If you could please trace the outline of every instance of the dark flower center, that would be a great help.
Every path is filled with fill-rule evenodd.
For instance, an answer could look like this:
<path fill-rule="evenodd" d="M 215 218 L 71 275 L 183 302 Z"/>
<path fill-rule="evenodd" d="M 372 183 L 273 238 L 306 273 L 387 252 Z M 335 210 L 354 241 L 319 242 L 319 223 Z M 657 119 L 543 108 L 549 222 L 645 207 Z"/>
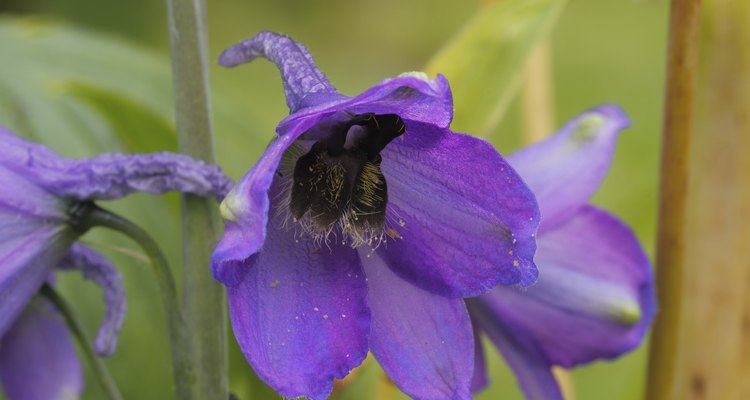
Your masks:
<path fill-rule="evenodd" d="M 405 133 L 406 128 L 402 119 L 397 114 L 379 114 L 367 113 L 358 115 L 334 128 L 330 135 L 316 142 L 309 151 L 298 159 L 295 165 L 289 207 L 292 217 L 316 238 L 326 238 L 337 226 L 351 239 L 354 246 L 379 240 L 384 232 L 388 197 L 386 180 L 380 168 L 382 158 L 379 154 L 392 140 Z"/>

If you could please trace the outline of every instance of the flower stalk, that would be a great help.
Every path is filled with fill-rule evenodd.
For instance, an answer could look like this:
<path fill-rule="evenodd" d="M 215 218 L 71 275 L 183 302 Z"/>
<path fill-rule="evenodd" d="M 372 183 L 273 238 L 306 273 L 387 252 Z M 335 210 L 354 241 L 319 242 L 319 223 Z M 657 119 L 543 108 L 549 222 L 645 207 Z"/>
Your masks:
<path fill-rule="evenodd" d="M 221 285 L 212 280 L 208 268 L 212 246 L 217 241 L 218 225 L 218 212 L 212 200 L 187 194 L 182 196 L 183 278 L 183 311 L 188 349 L 196 378 L 186 382 L 185 399 L 228 398 L 225 293 Z M 205 4 L 203 0 L 167 0 L 176 114 L 176 122 L 180 151 L 209 163 L 214 161 L 212 131 L 210 118 L 205 17 Z"/>
<path fill-rule="evenodd" d="M 96 355 L 92 346 L 92 342 L 86 333 L 82 323 L 75 315 L 68 303 L 57 293 L 55 289 L 48 284 L 44 284 L 40 290 L 41 295 L 46 299 L 52 303 L 56 310 L 60 312 L 70 332 L 77 340 L 84 355 L 88 361 L 108 400 L 122 400 L 123 398 L 112 376 L 103 360 Z"/>
<path fill-rule="evenodd" d="M 188 398 L 190 384 L 196 379 L 186 336 L 185 326 L 179 305 L 175 283 L 168 264 L 165 257 L 156 243 L 143 229 L 131 222 L 119 216 L 101 208 L 94 206 L 83 215 L 82 223 L 90 227 L 98 226 L 106 227 L 119 232 L 130 238 L 140 246 L 150 261 L 150 265 L 160 292 L 169 335 L 174 377 L 177 393 L 177 398 L 183 399 Z"/>
<path fill-rule="evenodd" d="M 700 30 L 700 0 L 672 0 L 668 45 L 665 104 L 662 140 L 659 211 L 656 258 L 656 276 L 658 300 L 660 310 L 654 326 L 652 337 L 647 392 L 647 399 L 676 399 L 674 391 L 677 386 L 677 372 L 681 321 L 684 314 L 681 310 L 684 285 L 685 241 L 685 229 L 691 133 L 693 129 L 693 118 L 695 83 L 698 66 L 698 34 Z"/>

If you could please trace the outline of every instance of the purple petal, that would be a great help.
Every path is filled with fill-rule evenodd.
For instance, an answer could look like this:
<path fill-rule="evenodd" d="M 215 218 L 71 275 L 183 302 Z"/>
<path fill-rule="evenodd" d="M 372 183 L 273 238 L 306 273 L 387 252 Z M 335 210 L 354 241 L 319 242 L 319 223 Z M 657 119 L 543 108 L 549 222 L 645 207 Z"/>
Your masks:
<path fill-rule="evenodd" d="M 630 229 L 618 220 L 605 212 L 587 205 L 573 219 L 540 236 L 536 260 L 542 272 L 536 285 L 523 291 L 506 288 L 497 288 L 480 299 L 494 303 L 499 311 L 512 318 L 533 336 L 550 362 L 568 368 L 600 358 L 612 359 L 640 344 L 655 312 L 654 288 L 648 260 Z"/>
<path fill-rule="evenodd" d="M 407 122 L 407 131 L 403 138 L 395 140 L 383 152 L 382 170 L 387 181 L 389 199 L 388 212 L 392 226 L 391 236 L 398 236 L 377 249 L 385 261 L 399 276 L 429 291 L 453 297 L 468 297 L 478 295 L 498 284 L 528 286 L 536 280 L 537 271 L 532 259 L 536 246 L 534 236 L 539 218 L 533 195 L 519 177 L 490 144 L 480 139 L 427 125 Z"/>
<path fill-rule="evenodd" d="M 48 277 L 55 264 L 63 255 L 67 248 L 75 239 L 75 234 L 65 226 L 67 202 L 51 194 L 33 182 L 25 175 L 27 155 L 32 145 L 16 137 L 8 131 L 0 127 L 0 185 L 3 189 L 0 193 L 0 335 L 7 330 L 42 284 Z M 52 153 L 50 159 L 57 157 Z"/>
<path fill-rule="evenodd" d="M 79 398 L 83 388 L 82 368 L 77 358 L 67 330 L 60 317 L 46 301 L 39 300 L 31 303 L 5 334 L 0 339 L 0 379 L 4 390 L 9 399 L 37 400 L 59 400 Z"/>
<path fill-rule="evenodd" d="M 4 235 L 3 231 L 10 225 L 25 224 L 25 220 L 52 220 L 61 221 L 65 219 L 65 213 L 68 203 L 38 185 L 35 180 L 35 174 L 32 170 L 34 166 L 29 154 L 35 154 L 53 164 L 61 163 L 61 158 L 51 150 L 43 146 L 27 142 L 6 129 L 0 126 L 0 184 L 3 189 L 0 193 L 0 235 Z"/>
<path fill-rule="evenodd" d="M 484 389 L 489 383 L 489 378 L 486 366 L 486 361 L 484 353 L 484 347 L 481 338 L 481 331 L 477 328 L 478 323 L 473 320 L 472 321 L 474 336 L 475 347 L 474 356 L 474 370 L 470 388 L 472 393 L 476 393 Z"/>
<path fill-rule="evenodd" d="M 219 58 L 219 64 L 225 67 L 231 67 L 250 62 L 258 57 L 264 57 L 275 64 L 281 73 L 288 106 L 293 113 L 309 103 L 307 96 L 317 94 L 328 95 L 332 98 L 341 97 L 325 76 L 318 68 L 305 46 L 284 35 L 272 32 L 262 31 L 255 36 L 229 48 L 223 51 Z"/>
<path fill-rule="evenodd" d="M 96 352 L 102 356 L 111 356 L 116 349 L 118 337 L 127 309 L 127 303 L 124 290 L 122 276 L 112 263 L 101 254 L 86 246 L 76 243 L 70 249 L 66 255 L 58 264 L 59 268 L 66 269 L 74 269 L 80 271 L 84 278 L 92 281 L 102 288 L 106 307 L 105 316 L 97 335 L 94 346 Z"/>
<path fill-rule="evenodd" d="M 42 222 L 25 221 L 17 219 L 0 209 L 0 335 L 7 330 L 33 296 L 47 279 L 55 264 L 65 253 L 75 237 L 64 225 L 46 224 Z"/>
<path fill-rule="evenodd" d="M 184 155 L 165 152 L 160 153 L 127 155 L 114 153 L 104 153 L 90 159 L 71 160 L 65 169 L 54 171 L 39 171 L 45 174 L 40 180 L 44 186 L 57 195 L 81 200 L 92 199 L 117 199 L 134 192 L 143 192 L 158 194 L 174 191 L 221 199 L 228 192 L 232 185 L 231 181 L 218 166 L 207 164 Z M 43 168 L 39 160 L 32 160 L 38 163 Z"/>
<path fill-rule="evenodd" d="M 238 342 L 246 358 L 261 378 L 284 397 L 306 396 L 312 400 L 324 400 L 331 390 L 334 378 L 342 378 L 363 361 L 367 354 L 370 315 L 366 302 L 367 290 L 365 278 L 354 249 L 334 243 L 321 248 L 301 238 L 296 240 L 293 232 L 279 227 L 282 222 L 279 216 L 270 221 L 268 239 L 260 252 L 246 262 L 244 280 L 237 285 L 229 287 L 229 304 L 232 326 Z"/>
<path fill-rule="evenodd" d="M 607 173 L 612 159 L 617 138 L 619 131 L 629 126 L 629 119 L 617 105 L 604 105 L 586 111 L 567 123 L 554 135 L 539 143 L 525 148 L 509 156 L 508 161 L 520 174 L 536 196 L 543 218 L 539 231 L 543 231 L 565 221 L 578 211 L 597 190 Z"/>
<path fill-rule="evenodd" d="M 312 118 L 290 125 L 289 129 L 273 142 L 249 172 L 245 175 L 225 198 L 221 204 L 221 213 L 226 222 L 223 236 L 212 254 L 211 263 L 212 274 L 215 279 L 229 286 L 234 285 L 242 280 L 246 271 L 247 260 L 260 249 L 265 240 L 270 205 L 269 191 L 281 158 L 290 145 L 301 135 L 315 124 L 319 120 Z"/>
<path fill-rule="evenodd" d="M 292 114 L 280 124 L 281 130 L 286 130 L 286 126 L 297 120 L 330 115 L 342 110 L 348 110 L 355 113 L 372 112 L 378 114 L 395 113 L 406 119 L 430 123 L 447 128 L 452 118 L 452 98 L 447 81 L 442 75 L 433 80 L 420 73 L 407 73 L 393 79 L 388 79 L 354 98 L 348 98 L 339 94 L 316 65 L 312 57 L 304 46 L 286 36 L 271 32 L 260 32 L 256 36 L 225 50 L 220 57 L 219 62 L 222 66 L 231 67 L 248 62 L 258 57 L 264 57 L 275 63 L 281 73 L 288 106 Z"/>
<path fill-rule="evenodd" d="M 377 114 L 398 114 L 403 120 L 421 122 L 431 124 L 441 128 L 448 128 L 453 116 L 453 102 L 449 84 L 444 76 L 439 75 L 434 79 L 430 79 L 424 73 L 414 72 L 402 74 L 398 77 L 385 80 L 357 96 L 329 102 L 320 102 L 292 114 L 282 121 L 278 126 L 283 127 L 296 121 L 322 115 L 331 115 L 337 112 L 345 110 L 355 114 L 371 112 Z"/>
<path fill-rule="evenodd" d="M 4 148 L 0 155 L 3 159 L 2 163 L 56 196 L 81 200 L 98 199 L 116 199 L 137 191 L 160 194 L 170 191 L 178 191 L 204 196 L 223 197 L 232 185 L 231 179 L 227 178 L 218 166 L 209 165 L 184 155 L 165 152 L 161 153 L 128 155 L 113 153 L 105 153 L 89 159 L 69 159 L 63 158 L 45 146 L 24 141 L 6 130 L 0 129 L 0 142 Z"/>
<path fill-rule="evenodd" d="M 503 309 L 499 308 L 491 301 L 486 301 L 484 295 L 481 302 L 470 298 L 467 302 L 472 318 L 480 329 L 485 332 L 501 353 L 513 371 L 526 398 L 530 400 L 563 400 L 561 392 L 551 371 L 551 365 L 546 359 L 534 337 L 528 334 L 520 325 L 505 314 Z"/>
<path fill-rule="evenodd" d="M 316 66 L 313 59 L 304 46 L 283 35 L 270 32 L 261 32 L 256 36 L 225 50 L 220 57 L 219 63 L 224 66 L 231 67 L 251 61 L 258 57 L 264 57 L 275 63 L 281 74 L 291 115 L 281 122 L 278 130 L 287 131 L 289 125 L 303 119 L 324 117 L 345 110 L 355 113 L 371 112 L 378 114 L 397 113 L 402 119 L 430 123 L 446 129 L 450 123 L 453 115 L 452 97 L 448 83 L 444 76 L 440 75 L 435 79 L 429 79 L 425 74 L 417 72 L 406 73 L 396 78 L 385 80 L 356 97 L 350 98 L 340 95 Z"/>
<path fill-rule="evenodd" d="M 472 329 L 463 300 L 446 298 L 423 290 L 396 276 L 377 255 L 360 249 L 360 258 L 367 276 L 369 289 L 368 302 L 372 315 L 370 345 L 373 354 L 393 382 L 406 394 L 416 399 L 470 399 L 474 346 Z"/>

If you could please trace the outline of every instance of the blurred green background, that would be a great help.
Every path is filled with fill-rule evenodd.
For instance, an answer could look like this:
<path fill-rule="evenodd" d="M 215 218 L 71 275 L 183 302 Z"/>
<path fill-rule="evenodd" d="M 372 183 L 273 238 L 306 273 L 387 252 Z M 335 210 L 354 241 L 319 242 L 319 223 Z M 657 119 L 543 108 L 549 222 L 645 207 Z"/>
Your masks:
<path fill-rule="evenodd" d="M 152 0 L 113 1 L 83 0 L 0 0 L 0 123 L 22 135 L 47 144 L 67 156 L 90 156 L 102 151 L 150 151 L 175 148 L 165 3 Z M 232 70 L 218 68 L 213 61 L 223 48 L 265 29 L 287 34 L 307 45 L 330 80 L 345 94 L 356 94 L 387 77 L 419 69 L 479 10 L 479 1 L 420 0 L 414 1 L 293 0 L 259 1 L 224 0 L 207 3 L 214 122 L 218 163 L 236 180 L 254 163 L 273 134 L 276 123 L 287 114 L 277 70 L 269 62 L 258 62 Z M 647 250 L 652 255 L 655 221 L 658 153 L 668 1 L 660 0 L 569 0 L 551 34 L 556 125 L 590 107 L 605 102 L 619 103 L 632 118 L 632 127 L 621 136 L 611 174 L 593 201 L 609 209 L 633 226 Z M 126 399 L 170 399 L 171 377 L 164 322 L 155 285 L 144 263 L 128 253 L 139 252 L 134 244 L 116 234 L 94 231 L 84 239 L 110 256 L 125 274 L 130 307 L 116 354 L 107 361 Z M 641 399 L 646 352 L 644 347 L 614 362 L 600 362 L 574 371 L 576 399 Z M 103 204 L 141 224 L 161 243 L 173 266 L 180 266 L 177 196 L 169 195 L 165 200 L 138 194 L 123 201 Z M 85 320 L 93 335 L 102 313 L 100 291 L 74 274 L 62 274 L 60 288 Z M 268 399 L 279 398 L 256 380 L 230 337 L 230 388 L 241 399 Z M 358 374 L 358 380 L 336 396 L 347 399 L 388 398 L 382 391 L 382 374 L 372 362 Z M 521 145 L 520 107 L 514 102 L 505 118 L 489 138 L 503 154 L 510 153 Z M 521 398 L 515 380 L 489 346 L 493 384 L 478 399 Z M 96 399 L 102 397 L 96 382 L 90 378 L 83 398 Z"/>

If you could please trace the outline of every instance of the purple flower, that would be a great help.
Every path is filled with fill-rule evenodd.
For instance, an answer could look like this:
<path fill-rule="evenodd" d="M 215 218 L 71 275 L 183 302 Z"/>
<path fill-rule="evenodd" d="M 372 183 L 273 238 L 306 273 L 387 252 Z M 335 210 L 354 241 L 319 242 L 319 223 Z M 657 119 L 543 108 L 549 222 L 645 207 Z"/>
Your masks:
<path fill-rule="evenodd" d="M 58 400 L 79 398 L 83 387 L 83 378 L 81 366 L 76 357 L 74 348 L 64 322 L 52 305 L 40 298 L 35 298 L 26 305 L 21 315 L 16 318 L 11 327 L 0 336 L 0 381 L 8 400 L 25 399 L 23 400 Z"/>
<path fill-rule="evenodd" d="M 527 398 L 534 399 L 562 399 L 561 393 L 551 373 L 551 366 L 556 365 L 568 368 L 602 358 L 612 359 L 636 347 L 642 340 L 655 312 L 654 289 L 649 261 L 631 230 L 614 216 L 587 203 L 607 174 L 618 133 L 630 124 L 622 110 L 615 106 L 605 105 L 587 111 L 567 123 L 559 132 L 547 139 L 511 155 L 508 160 L 530 186 L 537 197 L 542 215 L 535 259 L 541 271 L 536 285 L 523 289 L 499 287 L 482 296 L 468 301 L 469 311 L 476 330 L 487 335 L 513 369 Z M 481 345 L 478 339 L 473 389 L 478 390 L 487 384 Z"/>
<path fill-rule="evenodd" d="M 327 398 L 334 378 L 342 378 L 371 351 L 396 385 L 415 399 L 470 398 L 474 342 L 470 321 L 463 298 L 482 294 L 498 284 L 528 286 L 535 282 L 538 273 L 532 259 L 536 246 L 534 236 L 539 219 L 535 198 L 516 173 L 486 141 L 448 130 L 452 117 L 452 98 L 446 78 L 429 79 L 422 73 L 409 73 L 386 80 L 353 98 L 340 95 L 319 70 L 305 48 L 284 35 L 264 32 L 223 52 L 219 64 L 230 67 L 264 56 L 279 67 L 291 114 L 277 125 L 278 136 L 259 160 L 221 204 L 226 230 L 211 259 L 214 277 L 228 286 L 231 323 L 243 353 L 260 377 L 284 397 L 306 396 L 312 400 Z"/>
<path fill-rule="evenodd" d="M 20 139 L 0 126 L 0 380 L 10 399 L 49 399 L 68 398 L 80 392 L 82 386 L 80 369 L 64 327 L 55 310 L 43 300 L 32 300 L 40 287 L 52 278 L 54 269 L 75 269 L 103 288 L 107 308 L 105 317 L 94 344 L 95 351 L 104 356 L 113 353 L 126 306 L 121 277 L 108 260 L 95 251 L 75 242 L 86 229 L 80 225 L 80 215 L 98 199 L 116 199 L 135 191 L 162 193 L 172 190 L 184 191 L 200 195 L 221 197 L 231 184 L 218 167 L 206 165 L 182 155 L 163 153 L 144 155 L 103 154 L 90 159 L 65 159 L 46 147 Z"/>

